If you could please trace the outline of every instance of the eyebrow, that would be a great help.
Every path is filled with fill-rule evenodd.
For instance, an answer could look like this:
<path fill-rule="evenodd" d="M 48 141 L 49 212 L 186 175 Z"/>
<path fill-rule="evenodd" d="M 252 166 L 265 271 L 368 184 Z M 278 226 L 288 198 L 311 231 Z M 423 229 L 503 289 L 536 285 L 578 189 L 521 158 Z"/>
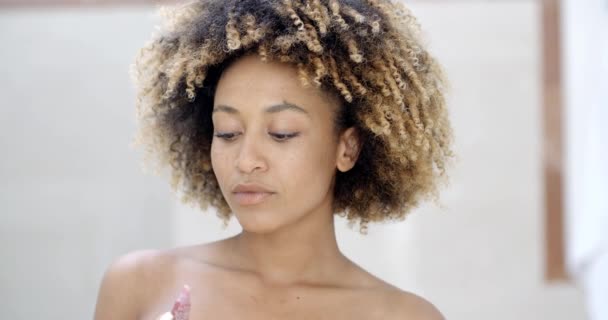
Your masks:
<path fill-rule="evenodd" d="M 287 110 L 291 110 L 305 114 L 309 116 L 309 112 L 299 106 L 285 101 L 285 102 L 267 107 L 264 111 L 266 113 L 276 113 Z M 225 112 L 231 114 L 237 114 L 240 112 L 235 108 L 230 106 L 224 105 L 216 105 L 212 111 L 212 113 L 219 112 Z"/>

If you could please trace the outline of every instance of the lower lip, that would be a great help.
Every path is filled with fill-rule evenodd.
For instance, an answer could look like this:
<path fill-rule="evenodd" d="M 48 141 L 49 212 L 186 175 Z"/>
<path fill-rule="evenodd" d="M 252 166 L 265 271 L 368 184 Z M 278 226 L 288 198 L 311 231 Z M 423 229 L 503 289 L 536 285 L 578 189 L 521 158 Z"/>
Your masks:
<path fill-rule="evenodd" d="M 253 205 L 258 204 L 263 202 L 274 193 L 260 192 L 262 193 L 253 193 L 243 192 L 241 193 L 235 193 L 233 194 L 235 199 L 239 205 Z"/>

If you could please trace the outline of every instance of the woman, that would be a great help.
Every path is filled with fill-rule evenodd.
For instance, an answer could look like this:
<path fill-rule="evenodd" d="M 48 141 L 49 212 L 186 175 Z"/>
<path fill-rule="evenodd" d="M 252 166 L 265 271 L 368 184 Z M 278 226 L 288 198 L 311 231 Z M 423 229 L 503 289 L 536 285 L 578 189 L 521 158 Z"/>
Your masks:
<path fill-rule="evenodd" d="M 168 22 L 145 48 L 137 59 L 133 74 L 138 86 L 138 114 L 141 127 L 139 140 L 160 163 L 171 167 L 173 186 L 183 194 L 184 201 L 196 202 L 203 210 L 211 204 L 225 222 L 234 215 L 243 229 L 240 234 L 222 241 L 162 251 L 138 251 L 117 259 L 106 271 L 99 294 L 95 319 L 156 319 L 170 309 L 183 284 L 189 285 L 190 302 L 187 319 L 443 319 L 439 311 L 425 299 L 400 290 L 365 271 L 340 253 L 336 240 L 333 219 L 335 213 L 360 224 L 362 233 L 369 222 L 401 219 L 424 198 L 436 194 L 438 182 L 445 176 L 444 167 L 450 157 L 451 130 L 446 113 L 441 70 L 419 41 L 417 22 L 408 10 L 394 2 L 377 0 L 229 0 L 198 0 L 164 12 Z"/>

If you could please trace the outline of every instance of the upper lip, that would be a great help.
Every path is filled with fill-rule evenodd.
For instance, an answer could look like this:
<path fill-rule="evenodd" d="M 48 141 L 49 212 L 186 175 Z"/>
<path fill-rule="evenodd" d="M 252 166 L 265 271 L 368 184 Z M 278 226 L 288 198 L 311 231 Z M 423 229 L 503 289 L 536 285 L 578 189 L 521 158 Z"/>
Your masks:
<path fill-rule="evenodd" d="M 274 193 L 262 185 L 255 183 L 240 183 L 242 184 L 237 184 L 232 190 L 233 193 L 246 193 L 244 192 L 253 193 Z"/>

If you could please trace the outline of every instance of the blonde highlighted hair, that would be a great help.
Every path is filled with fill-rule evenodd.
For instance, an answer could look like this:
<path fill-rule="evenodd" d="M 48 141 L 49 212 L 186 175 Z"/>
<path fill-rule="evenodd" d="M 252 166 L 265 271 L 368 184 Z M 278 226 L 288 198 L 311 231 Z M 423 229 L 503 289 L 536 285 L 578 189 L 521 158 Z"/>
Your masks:
<path fill-rule="evenodd" d="M 290 63 L 297 67 L 302 84 L 315 86 L 338 94 L 344 103 L 336 116 L 337 129 L 356 126 L 363 141 L 363 149 L 354 168 L 345 173 L 337 172 L 334 200 L 335 211 L 365 229 L 368 222 L 401 219 L 424 198 L 437 195 L 438 183 L 446 178 L 445 168 L 451 156 L 452 129 L 448 120 L 444 95 L 445 81 L 440 67 L 421 42 L 419 25 L 411 12 L 397 1 L 377 0 L 198 0 L 162 9 L 164 23 L 146 46 L 142 48 L 133 67 L 132 74 L 138 90 L 137 109 L 139 128 L 137 140 L 160 165 L 168 165 L 172 174 L 172 185 L 183 194 L 183 201 L 197 203 L 203 210 L 210 204 L 218 209 L 218 215 L 226 221 L 232 213 L 223 197 L 211 166 L 210 151 L 213 129 L 210 115 L 215 87 L 223 70 L 234 60 L 248 53 L 256 53 L 265 61 L 278 61 Z"/>

